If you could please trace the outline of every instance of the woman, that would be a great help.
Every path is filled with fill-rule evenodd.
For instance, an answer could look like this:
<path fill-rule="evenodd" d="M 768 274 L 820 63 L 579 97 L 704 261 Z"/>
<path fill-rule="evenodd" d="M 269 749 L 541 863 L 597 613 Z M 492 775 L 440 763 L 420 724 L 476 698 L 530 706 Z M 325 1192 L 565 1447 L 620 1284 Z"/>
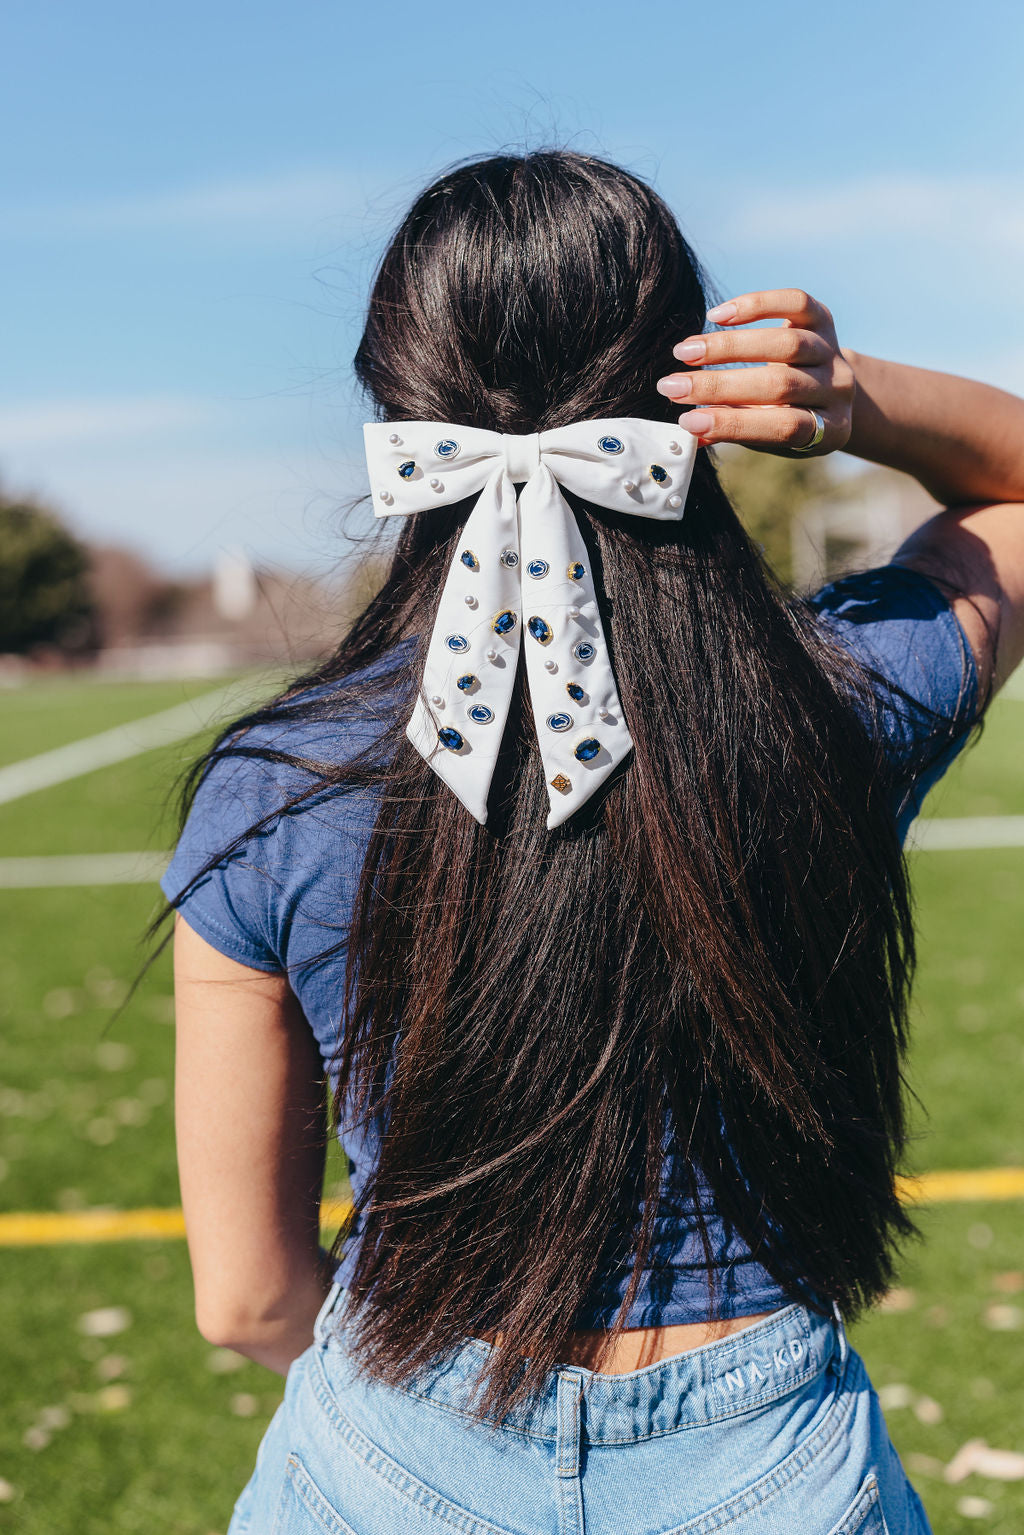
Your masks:
<path fill-rule="evenodd" d="M 829 311 L 798 290 L 746 294 L 707 313 L 696 261 L 663 203 L 632 175 L 586 156 L 548 153 L 491 159 L 450 173 L 418 199 L 382 260 L 355 366 L 382 423 L 366 433 L 377 511 L 401 513 L 389 578 L 329 662 L 225 733 L 205 761 L 165 892 L 176 907 L 177 1117 L 181 1178 L 201 1333 L 289 1377 L 231 1531 L 636 1533 L 679 1531 L 923 1532 L 929 1528 L 841 1323 L 883 1293 L 910 1223 L 893 1190 L 905 1135 L 900 1072 L 914 947 L 901 835 L 1024 647 L 1024 404 L 993 389 L 840 350 Z M 723 441 L 773 453 L 845 451 L 913 474 L 944 506 L 885 567 L 838 582 L 805 602 L 779 591 L 720 490 L 709 448 Z M 353 1174 L 355 1218 L 330 1257 L 318 1247 L 325 1071 Z M 545 580 L 564 593 L 544 614 Z"/>

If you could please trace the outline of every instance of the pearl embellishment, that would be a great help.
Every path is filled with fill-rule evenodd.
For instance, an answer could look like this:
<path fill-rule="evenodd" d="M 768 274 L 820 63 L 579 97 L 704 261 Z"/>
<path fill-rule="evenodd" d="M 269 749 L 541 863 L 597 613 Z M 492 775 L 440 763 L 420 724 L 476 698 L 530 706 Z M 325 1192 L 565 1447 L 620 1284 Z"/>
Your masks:
<path fill-rule="evenodd" d="M 678 494 L 674 494 L 667 498 L 667 506 L 673 509 L 679 508 L 682 504 L 682 499 Z"/>
<path fill-rule="evenodd" d="M 440 695 L 437 694 L 433 695 L 431 700 L 434 705 L 438 707 L 443 707 L 444 703 L 444 698 Z"/>
<path fill-rule="evenodd" d="M 581 615 L 581 611 L 578 606 L 572 605 L 567 610 L 567 614 L 570 619 L 578 619 Z"/>
<path fill-rule="evenodd" d="M 381 490 L 379 493 L 379 499 L 386 504 L 391 504 L 393 498 L 390 492 L 386 490 Z"/>
<path fill-rule="evenodd" d="M 430 487 L 436 491 L 443 490 L 443 482 L 439 479 L 435 477 L 430 480 Z"/>
<path fill-rule="evenodd" d="M 545 660 L 545 669 L 550 672 L 553 672 L 557 670 L 557 663 L 551 659 Z"/>
<path fill-rule="evenodd" d="M 682 450 L 680 444 L 676 441 L 671 441 L 669 444 L 669 450 L 674 454 L 679 454 Z"/>
<path fill-rule="evenodd" d="M 465 604 L 470 608 L 473 609 L 478 606 L 478 599 L 471 594 L 467 594 L 464 599 Z"/>
<path fill-rule="evenodd" d="M 401 439 L 397 433 L 393 433 L 389 435 L 389 442 L 394 445 L 400 445 Z"/>
<path fill-rule="evenodd" d="M 492 647 L 486 651 L 486 658 L 493 663 L 497 658 L 497 653 Z"/>
<path fill-rule="evenodd" d="M 631 493 L 635 491 L 637 487 L 635 482 L 631 480 L 625 480 L 623 483 L 623 488 L 627 493 Z"/>

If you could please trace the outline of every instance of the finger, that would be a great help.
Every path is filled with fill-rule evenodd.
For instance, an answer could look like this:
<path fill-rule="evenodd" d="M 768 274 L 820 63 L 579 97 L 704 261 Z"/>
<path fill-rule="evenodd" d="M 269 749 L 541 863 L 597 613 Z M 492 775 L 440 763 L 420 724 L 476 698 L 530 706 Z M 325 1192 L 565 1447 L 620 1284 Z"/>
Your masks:
<path fill-rule="evenodd" d="M 822 369 L 798 369 L 775 364 L 761 366 L 700 371 L 689 374 L 674 374 L 658 381 L 657 390 L 673 401 L 696 405 L 828 405 L 835 395 L 831 374 Z"/>
<path fill-rule="evenodd" d="M 673 348 L 673 355 L 680 361 L 693 367 L 735 362 L 775 362 L 794 366 L 823 364 L 831 359 L 834 349 L 826 339 L 814 332 L 793 327 L 777 326 L 752 330 L 720 331 L 687 338 Z"/>
<path fill-rule="evenodd" d="M 815 330 L 832 326 L 832 317 L 828 309 L 800 288 L 757 291 L 741 295 L 708 311 L 706 318 L 714 324 L 734 326 L 770 318 L 781 318 L 798 327 Z"/>
<path fill-rule="evenodd" d="M 680 418 L 678 425 L 697 437 L 702 446 L 731 442 L 749 446 L 787 448 L 801 448 L 810 442 L 816 431 L 816 422 L 806 408 L 760 407 L 745 408 L 719 407 L 709 410 L 703 408 L 685 413 Z M 830 444 L 830 420 L 824 415 L 825 434 L 819 451 L 828 452 Z"/>

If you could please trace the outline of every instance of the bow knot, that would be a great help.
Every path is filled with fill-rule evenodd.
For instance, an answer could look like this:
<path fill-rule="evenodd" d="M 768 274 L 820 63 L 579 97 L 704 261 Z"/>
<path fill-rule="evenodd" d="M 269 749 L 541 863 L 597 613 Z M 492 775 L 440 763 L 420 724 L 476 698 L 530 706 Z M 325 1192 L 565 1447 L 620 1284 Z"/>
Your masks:
<path fill-rule="evenodd" d="M 622 418 L 578 423 L 537 434 L 514 435 L 432 422 L 373 423 L 364 427 L 367 462 L 377 515 L 412 515 L 480 493 L 458 542 L 437 610 L 419 695 L 407 729 L 409 740 L 482 825 L 486 821 L 488 795 L 513 692 L 519 658 L 522 651 L 549 796 L 548 828 L 558 826 L 585 802 L 632 749 L 611 667 L 586 546 L 560 484 L 596 506 L 655 519 L 680 520 L 696 451 L 695 437 L 659 422 Z"/>
<path fill-rule="evenodd" d="M 540 433 L 534 433 L 525 435 L 514 435 L 502 434 L 506 470 L 509 476 L 514 482 L 523 483 L 530 479 L 541 463 Z"/>

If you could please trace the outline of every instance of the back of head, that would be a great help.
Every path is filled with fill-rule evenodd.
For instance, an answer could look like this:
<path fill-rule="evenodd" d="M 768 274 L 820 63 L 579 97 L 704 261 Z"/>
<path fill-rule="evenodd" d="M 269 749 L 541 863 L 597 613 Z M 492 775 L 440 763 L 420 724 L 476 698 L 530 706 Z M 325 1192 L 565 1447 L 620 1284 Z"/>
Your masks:
<path fill-rule="evenodd" d="M 633 1268 L 620 1325 L 648 1255 L 666 1144 L 689 1194 L 705 1178 L 718 1208 L 795 1299 L 854 1310 L 888 1283 L 891 1240 L 907 1227 L 892 1185 L 903 1130 L 899 1062 L 911 950 L 906 887 L 898 842 L 879 783 L 883 763 L 862 722 L 863 679 L 821 635 L 805 608 L 779 594 L 700 451 L 683 521 L 655 523 L 572 502 L 590 555 L 634 752 L 621 771 L 563 828 L 544 830 L 545 790 L 526 693 L 518 691 L 486 829 L 479 826 L 404 740 L 402 712 L 362 772 L 377 784 L 381 804 L 353 915 L 337 1103 L 347 1112 L 375 1113 L 385 1128 L 380 1162 L 366 1189 L 350 1312 L 368 1368 L 397 1381 L 463 1337 L 500 1332 L 516 1346 L 493 1354 L 482 1404 L 506 1406 L 550 1368 L 598 1276 L 617 1264 Z M 678 340 L 703 328 L 705 303 L 699 268 L 664 203 L 634 176 L 592 158 L 560 151 L 489 159 L 448 173 L 417 200 L 382 259 L 356 367 L 383 420 L 423 419 L 525 433 L 601 416 L 674 417 L 654 386 Z M 389 578 L 323 676 L 339 678 L 417 633 L 421 655 L 468 506 L 405 519 Z"/>
<path fill-rule="evenodd" d="M 565 152 L 494 158 L 458 169 L 435 183 L 415 202 L 384 257 L 372 295 L 366 329 L 355 360 L 359 377 L 387 419 L 438 419 L 513 433 L 538 431 L 601 415 L 630 415 L 671 420 L 671 408 L 654 388 L 658 363 L 670 363 L 673 340 L 704 325 L 705 300 L 696 262 L 669 211 L 652 190 L 622 170 L 591 158 Z"/>

